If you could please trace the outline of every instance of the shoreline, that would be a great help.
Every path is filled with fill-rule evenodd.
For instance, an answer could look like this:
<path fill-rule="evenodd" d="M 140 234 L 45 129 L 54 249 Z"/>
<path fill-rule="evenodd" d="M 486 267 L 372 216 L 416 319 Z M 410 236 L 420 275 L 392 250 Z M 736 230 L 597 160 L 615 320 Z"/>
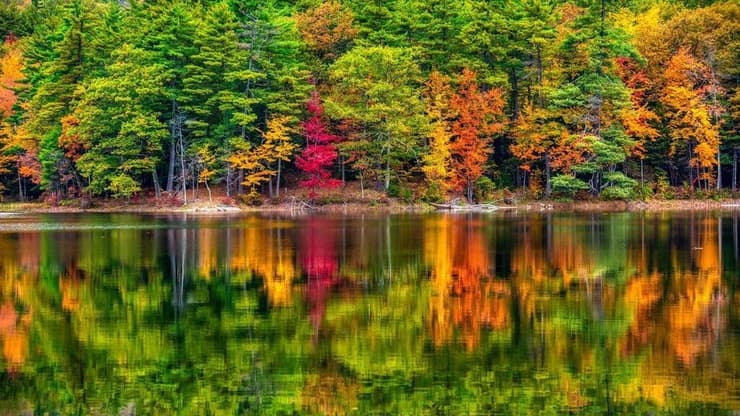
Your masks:
<path fill-rule="evenodd" d="M 212 205 L 202 202 L 176 207 L 157 207 L 145 204 L 112 204 L 86 209 L 68 206 L 53 207 L 43 202 L 0 203 L 0 213 L 10 214 L 45 213 L 73 214 L 86 213 L 174 214 L 211 215 L 221 216 L 260 213 L 289 214 L 344 214 L 363 213 L 388 214 L 450 212 L 436 209 L 428 204 L 422 203 L 408 204 L 392 200 L 383 204 L 348 202 L 332 203 L 313 207 L 299 206 L 285 203 L 277 205 L 247 206 Z M 518 211 L 531 212 L 654 212 L 718 210 L 740 211 L 740 198 L 726 200 L 659 200 L 637 201 L 576 201 L 570 202 L 548 201 L 525 201 L 509 205 L 502 205 L 496 210 L 488 212 Z"/>

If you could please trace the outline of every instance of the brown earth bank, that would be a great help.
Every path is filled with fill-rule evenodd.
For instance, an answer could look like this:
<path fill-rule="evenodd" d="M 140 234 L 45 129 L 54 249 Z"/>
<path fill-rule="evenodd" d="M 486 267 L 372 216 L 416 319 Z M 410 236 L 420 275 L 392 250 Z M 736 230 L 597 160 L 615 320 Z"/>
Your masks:
<path fill-rule="evenodd" d="M 229 215 L 254 212 L 259 213 L 307 213 L 314 212 L 344 214 L 361 213 L 406 213 L 445 212 L 425 203 L 407 203 L 391 198 L 380 203 L 372 202 L 335 202 L 318 205 L 305 201 L 293 203 L 266 204 L 258 206 L 250 206 L 241 204 L 229 205 L 199 201 L 180 206 L 159 206 L 143 203 L 128 203 L 117 201 L 97 201 L 92 208 L 84 209 L 77 206 L 53 206 L 43 202 L 9 203 L 0 204 L 0 212 L 31 213 L 181 213 L 209 215 Z M 532 212 L 618 212 L 641 211 L 740 210 L 740 200 L 690 200 L 606 201 L 584 201 L 564 202 L 544 200 L 540 201 L 527 201 L 511 204 L 501 204 L 499 210 L 512 210 Z"/>
<path fill-rule="evenodd" d="M 110 213 L 186 213 L 202 215 L 230 215 L 253 212 L 276 213 L 305 213 L 316 212 L 341 214 L 362 213 L 415 213 L 437 211 L 432 205 L 421 202 L 407 202 L 401 199 L 388 197 L 385 193 L 370 189 L 360 189 L 359 184 L 349 182 L 345 188 L 330 190 L 320 190 L 312 198 L 306 189 L 283 189 L 281 196 L 270 198 L 262 197 L 253 199 L 242 197 L 238 199 L 226 196 L 223 189 L 212 189 L 211 199 L 204 188 L 195 193 L 188 191 L 188 203 L 184 205 L 180 197 L 165 195 L 157 198 L 152 195 L 127 200 L 107 199 L 64 200 L 57 203 L 43 202 L 10 202 L 0 203 L 0 212 L 65 213 L 97 212 Z M 502 209 L 532 212 L 600 212 L 710 210 L 740 210 L 740 198 L 710 199 L 678 199 L 674 200 L 654 199 L 631 201 L 578 200 L 573 201 L 535 200 L 522 193 L 501 191 L 492 203 Z"/>

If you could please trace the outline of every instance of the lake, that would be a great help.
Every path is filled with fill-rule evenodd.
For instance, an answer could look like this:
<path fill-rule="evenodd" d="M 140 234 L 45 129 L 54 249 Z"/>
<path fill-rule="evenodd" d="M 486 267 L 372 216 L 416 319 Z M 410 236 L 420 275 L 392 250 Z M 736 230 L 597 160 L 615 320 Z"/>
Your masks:
<path fill-rule="evenodd" d="M 5 215 L 0 220 L 0 414 L 453 414 L 739 414 L 740 398 L 740 212 L 701 212 L 681 213 L 520 213 L 425 215 L 282 216 L 250 215 L 214 218 L 179 215 L 73 214 Z"/>

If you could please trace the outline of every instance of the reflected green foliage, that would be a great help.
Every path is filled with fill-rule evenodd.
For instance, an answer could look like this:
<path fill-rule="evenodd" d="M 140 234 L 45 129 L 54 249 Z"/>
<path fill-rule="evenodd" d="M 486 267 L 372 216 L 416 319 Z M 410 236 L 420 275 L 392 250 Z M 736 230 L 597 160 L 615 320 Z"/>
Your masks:
<path fill-rule="evenodd" d="M 737 291 L 740 262 L 740 216 L 724 214 L 503 214 L 490 216 L 464 215 L 322 217 L 270 217 L 196 218 L 181 216 L 92 215 L 43 215 L 0 218 L 0 406 L 6 413 L 76 414 L 418 414 L 729 414 L 740 406 L 736 385 L 740 369 L 740 295 Z"/>

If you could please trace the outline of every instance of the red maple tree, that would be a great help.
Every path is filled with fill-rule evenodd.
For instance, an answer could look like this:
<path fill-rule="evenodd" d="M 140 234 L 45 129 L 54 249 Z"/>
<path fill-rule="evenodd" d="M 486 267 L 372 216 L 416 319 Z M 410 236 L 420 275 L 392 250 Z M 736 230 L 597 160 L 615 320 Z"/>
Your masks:
<path fill-rule="evenodd" d="M 318 92 L 314 90 L 306 105 L 311 117 L 303 123 L 304 136 L 306 140 L 306 147 L 296 159 L 296 166 L 308 175 L 308 179 L 301 181 L 299 186 L 312 189 L 310 196 L 314 197 L 316 188 L 334 188 L 341 184 L 340 180 L 331 178 L 330 168 L 336 160 L 338 155 L 335 143 L 341 139 L 337 136 L 329 133 L 323 118 L 324 110 Z"/>

